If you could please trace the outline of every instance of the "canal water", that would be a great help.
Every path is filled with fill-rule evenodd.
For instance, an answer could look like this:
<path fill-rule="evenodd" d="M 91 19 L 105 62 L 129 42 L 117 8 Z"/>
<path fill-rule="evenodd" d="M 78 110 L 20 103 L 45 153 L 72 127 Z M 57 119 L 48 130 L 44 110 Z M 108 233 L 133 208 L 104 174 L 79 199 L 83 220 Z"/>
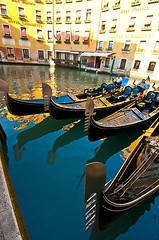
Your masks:
<path fill-rule="evenodd" d="M 114 177 L 130 152 L 134 141 L 142 133 L 142 129 L 136 131 L 123 134 L 94 142 L 89 141 L 84 130 L 84 119 L 77 119 L 58 121 L 54 120 L 47 114 L 43 114 L 21 117 L 10 114 L 7 110 L 3 94 L 4 93 L 0 93 L 1 102 L 0 115 L 0 121 L 7 135 L 7 148 L 8 150 L 6 159 L 10 175 L 17 197 L 31 240 L 62 240 L 66 239 L 73 240 L 132 240 L 136 239 L 155 240 L 159 239 L 159 198 L 157 194 L 128 212 L 112 223 L 108 229 L 102 234 L 98 235 L 93 228 L 85 233 L 85 212 L 84 197 L 85 167 L 87 163 L 97 161 L 105 164 L 107 172 L 107 182 Z M 81 91 L 86 87 L 95 87 L 100 86 L 102 82 L 111 82 L 111 76 L 104 74 L 98 74 L 63 68 L 55 68 L 55 72 L 48 66 L 32 66 L 0 65 L 0 78 L 6 81 L 9 85 L 10 92 L 13 96 L 23 98 L 37 98 L 42 97 L 41 92 L 41 83 L 45 82 L 51 85 L 57 92 L 70 92 Z"/>

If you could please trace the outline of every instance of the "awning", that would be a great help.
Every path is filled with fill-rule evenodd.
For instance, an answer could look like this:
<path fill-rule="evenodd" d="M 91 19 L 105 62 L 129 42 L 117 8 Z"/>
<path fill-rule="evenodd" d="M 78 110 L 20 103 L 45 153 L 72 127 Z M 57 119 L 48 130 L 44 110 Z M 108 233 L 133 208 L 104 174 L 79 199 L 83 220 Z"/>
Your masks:
<path fill-rule="evenodd" d="M 81 57 L 87 56 L 88 58 L 88 56 L 101 57 L 107 57 L 115 53 L 109 53 L 95 52 L 85 52 L 81 54 Z"/>
<path fill-rule="evenodd" d="M 79 52 L 75 52 L 66 50 L 55 50 L 55 52 L 66 53 L 75 54 L 79 54 Z"/>

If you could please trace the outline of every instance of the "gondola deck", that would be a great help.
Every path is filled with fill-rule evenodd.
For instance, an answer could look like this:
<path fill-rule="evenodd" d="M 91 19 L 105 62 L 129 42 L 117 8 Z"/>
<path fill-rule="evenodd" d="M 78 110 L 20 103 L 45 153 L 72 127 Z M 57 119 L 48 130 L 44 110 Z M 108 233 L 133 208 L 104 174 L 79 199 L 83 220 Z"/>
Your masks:
<path fill-rule="evenodd" d="M 132 151 L 118 172 L 114 179 L 105 185 L 106 177 L 106 170 L 105 165 L 99 162 L 86 164 L 85 193 L 86 215 L 86 231 L 95 224 L 96 231 L 99 232 L 104 231 L 109 225 L 113 221 L 122 214 L 131 208 L 135 206 L 143 201 L 159 190 L 159 118 L 157 118 L 147 131 L 141 136 L 136 140 L 136 144 Z M 93 193 L 92 197 L 88 197 Z"/>

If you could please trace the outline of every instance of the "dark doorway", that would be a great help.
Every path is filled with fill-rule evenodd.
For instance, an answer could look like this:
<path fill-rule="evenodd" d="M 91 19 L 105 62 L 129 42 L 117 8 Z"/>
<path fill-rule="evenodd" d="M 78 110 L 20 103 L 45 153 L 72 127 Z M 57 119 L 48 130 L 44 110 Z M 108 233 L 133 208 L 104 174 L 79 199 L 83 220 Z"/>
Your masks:
<path fill-rule="evenodd" d="M 101 60 L 101 58 L 100 57 L 96 57 L 96 68 L 100 68 Z"/>

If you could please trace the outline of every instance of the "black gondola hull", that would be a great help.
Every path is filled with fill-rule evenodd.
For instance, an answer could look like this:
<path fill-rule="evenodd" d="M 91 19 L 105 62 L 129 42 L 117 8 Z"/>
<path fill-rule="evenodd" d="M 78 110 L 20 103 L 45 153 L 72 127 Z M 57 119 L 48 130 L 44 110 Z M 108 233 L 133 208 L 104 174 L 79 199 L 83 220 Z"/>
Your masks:
<path fill-rule="evenodd" d="M 85 111 L 86 101 L 82 102 L 83 107 L 78 107 L 79 104 L 80 106 L 80 102 L 74 103 L 75 107 L 73 108 L 68 106 L 67 103 L 62 104 L 58 104 L 51 99 L 49 108 L 50 114 L 54 119 L 59 120 L 67 119 L 72 118 L 81 118 L 85 116 Z M 95 110 L 96 115 L 101 115 L 108 116 L 108 115 L 113 113 L 133 102 L 137 99 L 136 98 L 132 98 L 132 99 L 128 101 L 126 100 L 122 102 L 115 104 L 110 105 L 112 106 L 95 107 L 94 112 Z"/>
<path fill-rule="evenodd" d="M 88 130 L 88 138 L 90 141 L 94 141 L 111 136 L 115 135 L 128 131 L 138 128 L 142 126 L 146 125 L 146 126 L 150 124 L 159 116 L 159 112 L 155 112 L 157 113 L 147 119 L 139 122 L 131 123 L 128 125 L 116 127 L 104 127 L 97 125 L 92 116 L 91 117 L 91 118 Z"/>

